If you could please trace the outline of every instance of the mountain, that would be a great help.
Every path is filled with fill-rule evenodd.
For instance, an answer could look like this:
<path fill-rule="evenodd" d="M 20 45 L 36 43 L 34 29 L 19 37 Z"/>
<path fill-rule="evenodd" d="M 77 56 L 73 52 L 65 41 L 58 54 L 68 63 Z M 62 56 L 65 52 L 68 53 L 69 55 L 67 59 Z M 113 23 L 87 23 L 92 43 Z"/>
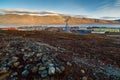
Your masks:
<path fill-rule="evenodd" d="M 60 15 L 42 16 L 29 15 L 25 15 L 11 14 L 6 14 L 4 15 L 0 15 L 0 24 L 64 24 L 65 22 L 65 16 Z M 100 24 L 120 24 L 119 22 L 106 20 L 95 19 L 89 18 L 83 18 L 71 17 L 69 21 L 69 24 L 97 24 L 95 23 Z"/>
<path fill-rule="evenodd" d="M 120 22 L 120 19 L 116 20 L 114 21 Z"/>

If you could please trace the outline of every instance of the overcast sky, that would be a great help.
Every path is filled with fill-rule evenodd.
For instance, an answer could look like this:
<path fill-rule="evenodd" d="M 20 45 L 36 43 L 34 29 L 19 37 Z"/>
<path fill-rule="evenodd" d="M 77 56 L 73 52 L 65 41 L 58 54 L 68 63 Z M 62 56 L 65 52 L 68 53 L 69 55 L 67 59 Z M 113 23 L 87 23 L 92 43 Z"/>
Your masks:
<path fill-rule="evenodd" d="M 40 14 L 42 13 L 43 14 L 47 12 L 48 15 L 49 11 L 51 15 L 53 11 L 54 14 L 58 13 L 74 15 L 83 15 L 89 17 L 96 18 L 109 19 L 113 20 L 114 19 L 120 19 L 120 0 L 0 0 L 0 13 L 2 12 L 6 13 L 6 9 L 8 14 L 8 12 L 13 10 L 15 13 L 16 9 L 18 13 L 19 10 L 22 11 L 24 11 L 28 13 L 33 12 L 31 13 Z M 42 12 L 38 13 L 40 12 L 38 11 L 44 11 Z M 19 12 L 19 14 L 20 13 L 22 12 Z"/>

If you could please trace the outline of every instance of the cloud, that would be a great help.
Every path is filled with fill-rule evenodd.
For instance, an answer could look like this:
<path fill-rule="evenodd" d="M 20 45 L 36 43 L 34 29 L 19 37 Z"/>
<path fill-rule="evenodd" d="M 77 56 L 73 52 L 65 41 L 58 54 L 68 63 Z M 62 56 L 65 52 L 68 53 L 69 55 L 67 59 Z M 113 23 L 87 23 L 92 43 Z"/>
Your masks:
<path fill-rule="evenodd" d="M 70 15 L 77 18 L 88 18 L 90 16 L 86 15 Z"/>
<path fill-rule="evenodd" d="M 115 20 L 120 19 L 120 17 L 111 17 L 105 16 L 107 17 L 101 17 L 101 19 L 110 20 Z"/>
<path fill-rule="evenodd" d="M 120 0 L 117 0 L 115 4 L 115 6 L 116 6 L 120 7 Z"/>
<path fill-rule="evenodd" d="M 50 11 L 46 11 L 34 10 L 30 10 L 16 9 L 0 9 L 0 14 L 14 14 L 25 15 L 23 14 L 32 15 L 41 16 L 54 15 L 67 16 L 75 17 L 80 18 L 84 18 L 89 16 L 86 15 L 79 15 L 65 14 L 60 12 Z"/>
<path fill-rule="evenodd" d="M 16 9 L 0 9 L 0 13 L 5 14 L 18 14 L 22 15 L 22 14 L 35 15 L 41 16 L 50 15 L 59 15 L 63 14 L 63 13 L 51 11 L 44 11 L 34 10 L 30 10 Z"/>
<path fill-rule="evenodd" d="M 118 19 L 120 16 L 120 0 L 115 0 L 114 2 L 108 3 L 107 2 L 105 3 L 97 9 L 98 10 L 93 13 L 97 15 L 96 17 L 100 18 L 101 19 L 105 19 L 109 20 L 107 19 L 111 20 L 109 19 L 113 20 Z M 118 7 L 118 5 L 119 5 L 119 6 Z M 103 17 L 104 16 L 106 17 Z"/>

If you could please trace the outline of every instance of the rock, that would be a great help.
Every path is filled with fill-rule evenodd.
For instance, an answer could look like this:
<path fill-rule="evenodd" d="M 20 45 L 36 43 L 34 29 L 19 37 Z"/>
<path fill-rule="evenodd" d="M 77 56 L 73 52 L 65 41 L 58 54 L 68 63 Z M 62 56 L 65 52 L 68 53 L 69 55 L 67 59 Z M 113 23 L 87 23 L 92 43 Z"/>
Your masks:
<path fill-rule="evenodd" d="M 87 80 L 89 79 L 85 76 L 81 79 L 83 80 Z"/>
<path fill-rule="evenodd" d="M 19 65 L 18 68 L 19 69 L 23 68 L 25 66 L 23 65 Z"/>
<path fill-rule="evenodd" d="M 68 67 L 69 66 L 71 66 L 73 65 L 69 62 L 67 62 Z"/>
<path fill-rule="evenodd" d="M 48 56 L 46 55 L 42 55 L 42 58 L 41 59 L 43 63 L 48 61 Z"/>
<path fill-rule="evenodd" d="M 40 57 L 42 56 L 42 53 L 39 53 L 35 56 Z"/>
<path fill-rule="evenodd" d="M 48 67 L 53 67 L 55 65 L 52 63 L 47 63 Z"/>
<path fill-rule="evenodd" d="M 24 69 L 31 70 L 33 66 L 31 64 L 28 64 L 24 67 L 26 68 Z"/>
<path fill-rule="evenodd" d="M 29 76 L 35 80 L 41 80 L 41 78 L 45 80 L 49 80 L 51 76 L 48 75 L 53 75 L 52 77 L 55 79 L 54 75 L 57 73 L 61 73 L 63 72 L 65 68 L 62 66 L 60 65 L 62 64 L 60 60 L 57 60 L 59 59 L 55 57 L 60 53 L 53 52 L 55 51 L 54 47 L 49 47 L 48 45 L 44 44 L 37 44 L 33 41 L 25 39 L 25 42 L 22 38 L 22 40 L 17 39 L 10 41 L 9 42 L 9 46 L 5 48 L 4 53 L 2 50 L 2 54 L 0 50 L 0 58 L 1 56 L 1 55 L 5 57 L 1 58 L 0 59 L 1 59 L 0 64 L 0 75 L 11 71 L 12 73 L 11 72 L 8 78 L 11 80 L 19 80 L 20 77 L 20 80 L 26 80 L 30 77 Z M 8 55 L 5 54 L 7 53 Z M 39 75 L 41 76 L 38 76 Z"/>
<path fill-rule="evenodd" d="M 34 60 L 32 58 L 28 60 L 31 62 Z"/>
<path fill-rule="evenodd" d="M 9 68 L 7 67 L 0 67 L 0 74 L 3 74 L 8 73 Z"/>
<path fill-rule="evenodd" d="M 81 73 L 84 74 L 85 74 L 85 70 L 81 69 Z"/>
<path fill-rule="evenodd" d="M 14 67 L 18 67 L 20 63 L 21 62 L 15 62 L 14 65 Z"/>
<path fill-rule="evenodd" d="M 49 67 L 48 70 L 48 74 L 50 75 L 55 74 L 55 68 L 53 67 Z"/>
<path fill-rule="evenodd" d="M 65 49 L 63 48 L 59 47 L 57 48 L 61 51 L 65 51 Z"/>
<path fill-rule="evenodd" d="M 61 71 L 64 71 L 66 69 L 64 68 L 66 67 L 62 66 L 60 67 Z"/>
<path fill-rule="evenodd" d="M 29 71 L 28 70 L 24 70 L 22 73 L 22 77 L 23 76 L 27 77 L 29 75 Z"/>
<path fill-rule="evenodd" d="M 18 72 L 13 72 L 15 73 L 12 73 L 10 77 L 14 77 L 18 76 Z"/>
<path fill-rule="evenodd" d="M 47 68 L 45 67 L 39 67 L 39 70 L 45 70 Z"/>
<path fill-rule="evenodd" d="M 13 66 L 12 62 L 8 62 L 10 63 L 7 63 L 7 65 L 13 67 Z"/>
<path fill-rule="evenodd" d="M 26 49 L 21 49 L 22 52 L 26 51 L 24 50 Z"/>
<path fill-rule="evenodd" d="M 25 62 L 28 58 L 27 54 L 26 53 L 23 57 L 23 59 Z"/>
<path fill-rule="evenodd" d="M 19 45 L 20 44 L 16 41 L 11 41 L 13 42 L 10 42 L 8 46 L 13 47 L 15 47 Z"/>
<path fill-rule="evenodd" d="M 8 80 L 19 80 L 18 77 L 12 77 Z"/>
<path fill-rule="evenodd" d="M 37 53 L 35 57 L 34 56 L 34 61 L 38 61 L 41 60 L 43 54 L 41 53 Z"/>
<path fill-rule="evenodd" d="M 38 68 L 37 67 L 33 67 L 32 69 L 32 73 L 36 73 L 38 70 Z"/>
<path fill-rule="evenodd" d="M 6 70 L 0 70 L 0 74 L 4 74 L 9 72 Z"/>
<path fill-rule="evenodd" d="M 43 54 L 42 53 L 38 53 L 36 56 L 36 57 L 41 58 Z"/>
<path fill-rule="evenodd" d="M 40 77 L 46 77 L 48 73 L 48 71 L 46 70 L 41 70 L 37 72 L 39 73 L 38 74 L 42 76 Z"/>
<path fill-rule="evenodd" d="M 27 52 L 31 51 L 31 49 L 27 47 L 28 48 L 26 48 L 23 50 Z"/>
<path fill-rule="evenodd" d="M 18 59 L 18 57 L 14 56 L 12 58 L 12 62 L 16 62 Z"/>
<path fill-rule="evenodd" d="M 61 71 L 60 67 L 56 67 L 55 70 L 56 73 L 62 73 L 62 69 Z"/>
<path fill-rule="evenodd" d="M 0 58 L 2 55 L 2 53 L 0 53 Z"/>

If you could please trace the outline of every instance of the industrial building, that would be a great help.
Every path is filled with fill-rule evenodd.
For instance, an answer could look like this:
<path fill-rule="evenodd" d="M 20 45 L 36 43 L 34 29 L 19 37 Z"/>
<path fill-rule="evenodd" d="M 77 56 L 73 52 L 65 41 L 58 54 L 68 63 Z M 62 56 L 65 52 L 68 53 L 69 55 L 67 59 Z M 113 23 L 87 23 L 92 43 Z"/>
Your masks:
<path fill-rule="evenodd" d="M 94 28 L 93 31 L 99 32 L 103 31 L 101 32 L 120 32 L 120 29 L 118 28 Z"/>

